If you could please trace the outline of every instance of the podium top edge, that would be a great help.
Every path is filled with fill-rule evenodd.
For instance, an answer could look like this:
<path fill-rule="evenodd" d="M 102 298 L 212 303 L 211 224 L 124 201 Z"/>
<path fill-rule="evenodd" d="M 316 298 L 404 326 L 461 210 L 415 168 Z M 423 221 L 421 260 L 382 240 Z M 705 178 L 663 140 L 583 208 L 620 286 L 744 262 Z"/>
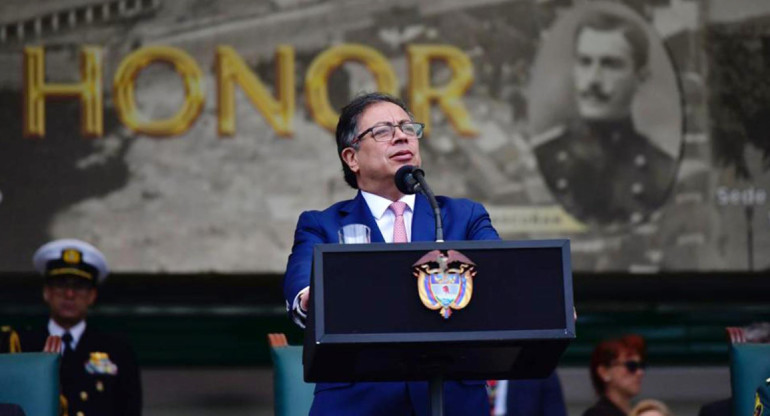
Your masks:
<path fill-rule="evenodd" d="M 330 244 L 317 244 L 316 248 L 324 252 L 361 251 L 417 251 L 439 249 L 519 249 L 546 248 L 554 248 L 569 249 L 570 239 L 545 239 L 541 240 L 467 240 L 436 242 L 425 241 L 393 244 L 387 243 L 341 244 L 332 243 Z"/>

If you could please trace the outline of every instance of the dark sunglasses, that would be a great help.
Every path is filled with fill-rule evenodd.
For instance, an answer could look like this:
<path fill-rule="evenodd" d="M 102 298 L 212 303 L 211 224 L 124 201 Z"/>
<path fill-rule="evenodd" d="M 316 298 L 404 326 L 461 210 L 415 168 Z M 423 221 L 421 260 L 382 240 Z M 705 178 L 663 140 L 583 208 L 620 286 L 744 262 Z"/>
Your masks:
<path fill-rule="evenodd" d="M 645 369 L 646 365 L 647 364 L 641 361 L 630 360 L 626 360 L 628 361 L 616 363 L 615 365 L 622 365 L 626 368 L 629 373 L 635 373 L 639 370 L 641 369 Z"/>

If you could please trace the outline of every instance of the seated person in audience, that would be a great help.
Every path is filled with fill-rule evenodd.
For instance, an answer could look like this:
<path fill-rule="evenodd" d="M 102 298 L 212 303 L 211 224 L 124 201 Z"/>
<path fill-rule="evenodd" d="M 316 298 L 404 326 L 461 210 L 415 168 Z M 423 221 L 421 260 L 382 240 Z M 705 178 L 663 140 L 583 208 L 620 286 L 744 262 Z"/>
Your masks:
<path fill-rule="evenodd" d="M 582 416 L 626 416 L 631 410 L 631 400 L 640 393 L 642 380 L 645 374 L 644 370 L 646 353 L 646 347 L 644 339 L 638 335 L 627 335 L 620 338 L 601 341 L 594 350 L 591 357 L 590 370 L 591 381 L 599 399 L 595 404 L 584 412 Z"/>
<path fill-rule="evenodd" d="M 636 406 L 635 405 L 628 416 L 673 416 L 673 415 L 669 408 L 662 402 L 658 400 L 650 399 L 641 400 Z"/>

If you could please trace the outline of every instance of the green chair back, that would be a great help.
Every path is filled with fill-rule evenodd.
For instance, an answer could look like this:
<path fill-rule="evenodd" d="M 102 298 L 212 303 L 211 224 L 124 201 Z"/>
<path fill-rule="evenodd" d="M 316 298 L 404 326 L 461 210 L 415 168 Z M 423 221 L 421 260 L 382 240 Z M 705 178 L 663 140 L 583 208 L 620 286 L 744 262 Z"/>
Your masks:
<path fill-rule="evenodd" d="M 302 354 L 302 346 L 288 346 L 271 346 L 271 354 L 274 371 L 274 403 L 276 416 L 308 416 L 313 398 L 314 384 L 305 382 L 303 377 Z"/>
<path fill-rule="evenodd" d="M 748 343 L 731 344 L 730 353 L 730 365 L 733 413 L 734 416 L 752 416 L 754 412 L 754 407 L 757 390 L 770 376 L 770 344 Z"/>
<path fill-rule="evenodd" d="M 57 416 L 59 408 L 59 362 L 60 358 L 59 354 L 41 353 L 17 353 L 15 354 L 0 354 L 0 402 L 17 404 L 22 407 L 27 416 Z"/>

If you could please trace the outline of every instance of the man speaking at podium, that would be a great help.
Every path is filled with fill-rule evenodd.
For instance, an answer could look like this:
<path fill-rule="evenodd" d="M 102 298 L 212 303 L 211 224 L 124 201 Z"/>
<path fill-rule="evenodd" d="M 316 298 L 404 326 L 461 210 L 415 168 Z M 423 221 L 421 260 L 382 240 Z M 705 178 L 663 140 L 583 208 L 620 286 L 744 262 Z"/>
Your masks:
<path fill-rule="evenodd" d="M 307 309 L 313 250 L 315 244 L 338 243 L 338 229 L 349 224 L 364 224 L 371 228 L 371 242 L 399 243 L 436 240 L 435 219 L 428 199 L 421 195 L 405 195 L 396 187 L 395 174 L 404 165 L 421 166 L 419 142 L 423 134 L 423 124 L 414 121 L 403 101 L 381 93 L 370 93 L 356 98 L 342 109 L 336 132 L 336 141 L 346 183 L 359 191 L 354 199 L 336 203 L 323 211 L 306 211 L 300 215 L 284 281 L 284 293 L 292 318 L 303 328 Z M 361 382 L 357 383 L 318 383 L 310 415 L 359 416 L 383 415 L 428 416 L 428 382 Z M 444 240 L 491 240 L 499 238 L 483 205 L 466 199 L 455 199 L 438 196 L 437 201 L 444 221 Z M 444 383 L 445 412 L 446 416 L 488 416 L 490 412 L 484 381 L 462 381 Z"/>

